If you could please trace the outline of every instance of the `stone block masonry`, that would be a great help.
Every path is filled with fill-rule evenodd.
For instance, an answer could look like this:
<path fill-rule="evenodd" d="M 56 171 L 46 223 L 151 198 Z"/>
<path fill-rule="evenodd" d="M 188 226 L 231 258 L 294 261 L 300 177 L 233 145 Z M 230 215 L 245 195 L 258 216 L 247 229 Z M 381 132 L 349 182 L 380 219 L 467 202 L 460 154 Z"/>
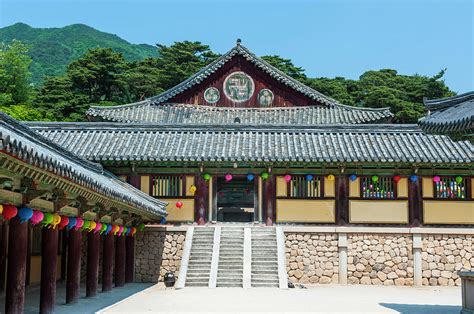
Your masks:
<path fill-rule="evenodd" d="M 141 233 L 137 233 L 136 237 L 135 252 L 135 282 L 155 282 L 162 281 L 165 274 L 170 271 L 175 273 L 176 279 L 178 276 L 185 238 L 185 231 L 168 231 L 165 229 L 151 229 Z"/>

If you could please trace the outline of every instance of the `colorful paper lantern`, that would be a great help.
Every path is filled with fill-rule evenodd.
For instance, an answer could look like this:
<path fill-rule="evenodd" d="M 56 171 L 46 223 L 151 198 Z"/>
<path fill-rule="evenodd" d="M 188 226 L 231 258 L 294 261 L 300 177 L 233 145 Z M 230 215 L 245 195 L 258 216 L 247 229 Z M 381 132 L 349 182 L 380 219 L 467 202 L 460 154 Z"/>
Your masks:
<path fill-rule="evenodd" d="M 127 235 L 128 229 L 128 227 L 124 226 L 123 229 L 123 234 L 126 235 Z"/>
<path fill-rule="evenodd" d="M 121 236 L 123 232 L 124 228 L 123 226 L 119 226 L 118 235 L 119 236 Z"/>
<path fill-rule="evenodd" d="M 64 227 L 68 226 L 69 222 L 69 218 L 66 216 L 60 216 L 61 219 L 59 223 L 59 228 L 60 230 L 64 229 Z"/>
<path fill-rule="evenodd" d="M 332 174 L 331 174 L 327 176 L 327 179 L 330 181 L 334 181 L 335 180 L 335 176 Z"/>
<path fill-rule="evenodd" d="M 455 179 L 458 184 L 461 184 L 463 182 L 463 178 L 461 176 L 457 176 Z"/>
<path fill-rule="evenodd" d="M 401 180 L 401 176 L 399 175 L 395 175 L 393 178 L 394 182 L 397 183 Z"/>
<path fill-rule="evenodd" d="M 413 182 L 417 182 L 418 181 L 418 177 L 415 175 L 411 175 L 410 177 L 410 181 Z"/>
<path fill-rule="evenodd" d="M 307 175 L 306 176 L 306 180 L 309 181 L 313 181 L 314 178 L 313 175 L 309 174 Z"/>
<path fill-rule="evenodd" d="M 207 173 L 206 172 L 203 176 L 203 178 L 207 181 L 209 181 L 211 179 L 211 175 Z"/>
<path fill-rule="evenodd" d="M 373 176 L 372 176 L 371 180 L 372 178 L 372 182 L 377 183 L 379 181 L 379 177 L 375 175 Z"/>
<path fill-rule="evenodd" d="M 248 174 L 247 175 L 247 179 L 249 182 L 253 181 L 255 177 L 254 174 L 250 173 Z"/>
<path fill-rule="evenodd" d="M 73 217 L 69 217 L 69 220 L 67 225 L 67 229 L 70 230 L 75 227 L 77 222 L 77 218 Z"/>
<path fill-rule="evenodd" d="M 91 222 L 89 220 L 85 220 L 84 219 L 83 224 L 81 227 L 82 231 L 89 231 L 90 226 Z"/>
<path fill-rule="evenodd" d="M 175 204 L 178 209 L 182 208 L 183 207 L 183 203 L 180 201 L 179 201 Z"/>
<path fill-rule="evenodd" d="M 3 205 L 0 204 L 0 216 L 2 214 L 3 210 Z"/>
<path fill-rule="evenodd" d="M 441 181 L 439 180 L 441 180 L 439 176 L 434 176 L 433 178 L 433 182 L 437 183 Z"/>
<path fill-rule="evenodd" d="M 191 185 L 190 189 L 188 190 L 193 194 L 197 191 L 197 187 L 195 185 Z"/>
<path fill-rule="evenodd" d="M 43 218 L 41 222 L 41 225 L 44 227 L 49 225 L 52 224 L 53 220 L 53 214 L 49 213 L 44 213 Z"/>
<path fill-rule="evenodd" d="M 30 221 L 33 226 L 38 224 L 43 220 L 44 216 L 43 212 L 36 210 L 35 211 L 34 209 L 33 214 L 30 220 Z"/>
<path fill-rule="evenodd" d="M 18 214 L 18 210 L 15 206 L 8 204 L 5 205 L 3 205 L 3 209 L 2 213 L 4 220 L 8 221 L 9 220 L 13 218 Z"/>
<path fill-rule="evenodd" d="M 288 174 L 284 176 L 284 178 L 285 182 L 289 183 L 290 182 L 292 178 L 291 175 Z"/>
<path fill-rule="evenodd" d="M 31 208 L 27 207 L 21 207 L 18 212 L 18 216 L 20 220 L 20 223 L 24 223 L 28 221 L 32 218 L 33 214 L 33 210 Z"/>
<path fill-rule="evenodd" d="M 88 230 L 90 232 L 95 230 L 97 223 L 94 221 L 90 221 L 89 227 Z"/>
<path fill-rule="evenodd" d="M 350 181 L 355 181 L 357 178 L 358 177 L 354 174 L 353 174 L 349 176 Z"/>
<path fill-rule="evenodd" d="M 226 182 L 230 182 L 232 180 L 233 176 L 230 174 L 226 174 L 225 177 Z"/>
<path fill-rule="evenodd" d="M 94 229 L 94 233 L 97 233 L 101 231 L 102 229 L 102 223 L 98 222 L 96 222 L 96 225 Z"/>
<path fill-rule="evenodd" d="M 119 226 L 117 225 L 112 225 L 111 230 L 114 235 L 115 235 L 117 234 L 119 230 Z"/>
<path fill-rule="evenodd" d="M 137 229 L 139 230 L 137 231 L 143 232 L 145 228 L 145 224 L 144 223 L 140 223 Z"/>
<path fill-rule="evenodd" d="M 131 230 L 131 235 L 134 236 L 136 234 L 137 230 L 137 228 L 136 227 L 132 227 Z"/>
<path fill-rule="evenodd" d="M 54 213 L 53 215 L 53 219 L 51 223 L 51 226 L 54 230 L 60 223 L 62 218 L 61 217 L 58 213 Z"/>
<path fill-rule="evenodd" d="M 81 217 L 77 217 L 76 220 L 75 230 L 77 230 L 81 229 L 84 223 L 84 221 Z"/>
<path fill-rule="evenodd" d="M 267 180 L 269 177 L 270 176 L 268 172 L 264 172 L 261 174 L 261 178 L 264 180 Z"/>

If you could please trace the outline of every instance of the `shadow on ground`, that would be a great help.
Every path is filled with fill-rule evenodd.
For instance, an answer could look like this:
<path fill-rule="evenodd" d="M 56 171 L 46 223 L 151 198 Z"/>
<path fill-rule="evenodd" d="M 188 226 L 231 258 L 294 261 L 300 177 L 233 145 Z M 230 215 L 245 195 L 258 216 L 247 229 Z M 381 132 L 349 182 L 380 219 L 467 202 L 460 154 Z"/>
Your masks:
<path fill-rule="evenodd" d="M 441 305 L 419 304 L 408 304 L 386 303 L 379 303 L 380 305 L 385 307 L 399 312 L 403 314 L 449 314 L 454 313 L 459 314 L 461 310 L 461 306 L 449 305 Z"/>

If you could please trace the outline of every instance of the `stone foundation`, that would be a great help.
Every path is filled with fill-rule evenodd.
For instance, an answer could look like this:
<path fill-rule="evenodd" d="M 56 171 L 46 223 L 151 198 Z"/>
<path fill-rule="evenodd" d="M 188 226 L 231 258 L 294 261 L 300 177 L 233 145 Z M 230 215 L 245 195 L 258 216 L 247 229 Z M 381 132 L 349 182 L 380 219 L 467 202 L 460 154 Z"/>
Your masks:
<path fill-rule="evenodd" d="M 162 281 L 164 274 L 170 271 L 175 273 L 176 278 L 178 277 L 185 238 L 185 232 L 171 232 L 163 230 L 153 230 L 137 233 L 135 245 L 135 282 L 155 282 Z"/>

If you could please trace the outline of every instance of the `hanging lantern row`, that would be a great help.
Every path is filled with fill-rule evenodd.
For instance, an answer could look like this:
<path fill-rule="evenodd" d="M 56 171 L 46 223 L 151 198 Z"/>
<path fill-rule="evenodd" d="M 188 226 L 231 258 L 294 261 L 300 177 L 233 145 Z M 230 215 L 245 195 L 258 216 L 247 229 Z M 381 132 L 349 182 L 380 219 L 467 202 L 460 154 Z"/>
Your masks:
<path fill-rule="evenodd" d="M 0 213 L 3 217 L 3 219 L 7 221 L 17 216 L 20 220 L 20 223 L 24 223 L 30 221 L 33 226 L 39 224 L 43 227 L 55 229 L 57 226 L 59 230 L 65 229 L 70 230 L 78 230 L 103 234 L 109 234 L 111 231 L 114 235 L 121 236 L 134 236 L 138 230 L 143 232 L 145 225 L 142 223 L 136 227 L 131 227 L 115 225 L 82 219 L 81 217 L 70 217 L 63 215 L 48 213 L 44 213 L 38 210 L 34 210 L 25 206 L 18 208 L 9 204 L 5 204 L 0 206 Z M 166 219 L 163 217 L 160 223 L 166 223 Z"/>

